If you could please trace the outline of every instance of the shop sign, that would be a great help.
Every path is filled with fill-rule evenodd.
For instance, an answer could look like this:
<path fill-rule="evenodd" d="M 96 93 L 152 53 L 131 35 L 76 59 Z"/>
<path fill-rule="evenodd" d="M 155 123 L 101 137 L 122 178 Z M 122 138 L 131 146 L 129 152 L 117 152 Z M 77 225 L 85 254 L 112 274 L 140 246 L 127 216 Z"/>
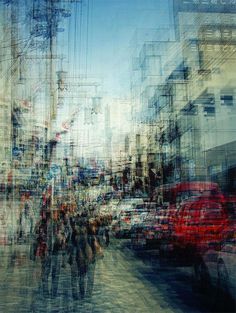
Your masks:
<path fill-rule="evenodd" d="M 50 171 L 48 174 L 47 172 L 46 178 L 48 181 L 52 180 L 54 176 Z"/>
<path fill-rule="evenodd" d="M 50 168 L 50 173 L 54 176 L 55 176 L 60 173 L 60 167 L 56 164 L 52 164 Z"/>
<path fill-rule="evenodd" d="M 13 147 L 12 152 L 13 157 L 20 157 L 22 154 L 22 149 L 18 147 Z"/>
<path fill-rule="evenodd" d="M 174 12 L 202 12 L 209 13 L 207 12 L 214 13 L 236 13 L 236 0 L 174 0 Z"/>

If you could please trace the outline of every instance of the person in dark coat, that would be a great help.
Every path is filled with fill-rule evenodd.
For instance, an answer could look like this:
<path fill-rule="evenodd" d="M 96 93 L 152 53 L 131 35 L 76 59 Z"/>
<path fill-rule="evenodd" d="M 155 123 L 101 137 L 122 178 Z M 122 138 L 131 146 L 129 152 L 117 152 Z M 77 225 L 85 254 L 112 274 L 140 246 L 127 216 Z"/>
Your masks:
<path fill-rule="evenodd" d="M 46 212 L 48 213 L 42 215 L 42 219 L 38 224 L 36 228 L 36 244 L 34 244 L 33 253 L 36 256 L 40 257 L 41 261 L 41 271 L 42 287 L 43 295 L 47 297 L 49 296 L 53 297 L 53 298 L 57 296 L 59 278 L 60 274 L 61 260 L 61 253 L 63 238 L 60 225 L 60 219 L 59 221 L 51 216 L 50 212 Z M 49 291 L 49 280 L 51 277 L 51 291 Z"/>
<path fill-rule="evenodd" d="M 86 296 L 91 296 L 93 289 L 94 282 L 95 260 L 96 262 L 95 239 L 96 231 L 89 222 L 86 212 L 71 222 L 72 233 L 71 238 L 71 242 L 69 262 L 71 266 L 71 275 L 72 295 L 74 299 L 78 299 L 80 294 L 80 298 L 82 299 Z M 78 286 L 79 288 L 79 296 L 78 293 Z"/>

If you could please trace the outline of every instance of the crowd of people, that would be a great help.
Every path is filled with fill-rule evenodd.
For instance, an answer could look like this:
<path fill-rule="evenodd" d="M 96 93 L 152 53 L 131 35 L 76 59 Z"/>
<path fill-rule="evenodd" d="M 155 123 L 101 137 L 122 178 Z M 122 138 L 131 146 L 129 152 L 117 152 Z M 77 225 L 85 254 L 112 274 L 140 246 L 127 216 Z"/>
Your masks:
<path fill-rule="evenodd" d="M 29 195 L 24 195 L 21 200 L 21 207 L 18 224 L 18 242 L 30 242 L 30 257 L 31 261 L 37 261 L 41 263 L 41 287 L 43 296 L 53 298 L 57 297 L 60 276 L 62 268 L 70 267 L 71 277 L 71 285 L 72 295 L 74 299 L 81 299 L 91 296 L 93 290 L 96 261 L 104 256 L 104 250 L 109 244 L 109 226 L 111 222 L 111 216 L 107 215 L 100 215 L 96 203 L 78 203 L 73 195 L 61 195 L 53 198 L 50 187 L 42 196 L 38 218 L 33 214 L 32 202 Z"/>

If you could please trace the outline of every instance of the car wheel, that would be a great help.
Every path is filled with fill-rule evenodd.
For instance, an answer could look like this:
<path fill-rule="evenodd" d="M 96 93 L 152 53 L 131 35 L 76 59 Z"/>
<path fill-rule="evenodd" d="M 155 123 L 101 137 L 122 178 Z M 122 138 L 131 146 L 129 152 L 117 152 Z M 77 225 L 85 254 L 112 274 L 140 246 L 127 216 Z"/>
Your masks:
<path fill-rule="evenodd" d="M 137 238 L 134 236 L 132 236 L 131 239 L 131 246 L 133 250 L 136 250 L 138 245 L 137 244 Z"/>
<path fill-rule="evenodd" d="M 200 259 L 196 261 L 193 267 L 193 288 L 202 293 L 208 293 L 210 289 L 210 277 L 207 266 L 206 265 L 202 259 L 200 257 Z"/>
<path fill-rule="evenodd" d="M 219 260 L 217 267 L 218 274 L 217 289 L 217 295 L 216 299 L 217 299 L 216 303 L 218 312 L 233 312 L 235 309 L 235 303 L 230 294 L 228 285 L 229 281 L 229 277 L 228 272 L 223 260 Z"/>
<path fill-rule="evenodd" d="M 222 259 L 218 263 L 217 267 L 218 275 L 218 286 L 219 291 L 224 292 L 222 293 L 227 294 L 228 292 L 228 281 L 229 279 L 227 270 L 225 265 Z"/>

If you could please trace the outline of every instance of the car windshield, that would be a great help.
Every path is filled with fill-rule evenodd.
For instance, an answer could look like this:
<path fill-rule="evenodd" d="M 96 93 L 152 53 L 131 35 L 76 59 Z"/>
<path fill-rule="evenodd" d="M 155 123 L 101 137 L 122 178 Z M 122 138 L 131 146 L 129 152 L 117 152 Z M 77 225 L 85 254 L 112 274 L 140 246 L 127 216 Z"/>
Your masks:
<path fill-rule="evenodd" d="M 211 196 L 215 194 L 215 191 L 213 190 L 187 190 L 185 191 L 181 191 L 177 193 L 176 201 L 179 202 L 183 202 L 181 201 L 187 200 L 192 197 L 210 196 Z"/>

